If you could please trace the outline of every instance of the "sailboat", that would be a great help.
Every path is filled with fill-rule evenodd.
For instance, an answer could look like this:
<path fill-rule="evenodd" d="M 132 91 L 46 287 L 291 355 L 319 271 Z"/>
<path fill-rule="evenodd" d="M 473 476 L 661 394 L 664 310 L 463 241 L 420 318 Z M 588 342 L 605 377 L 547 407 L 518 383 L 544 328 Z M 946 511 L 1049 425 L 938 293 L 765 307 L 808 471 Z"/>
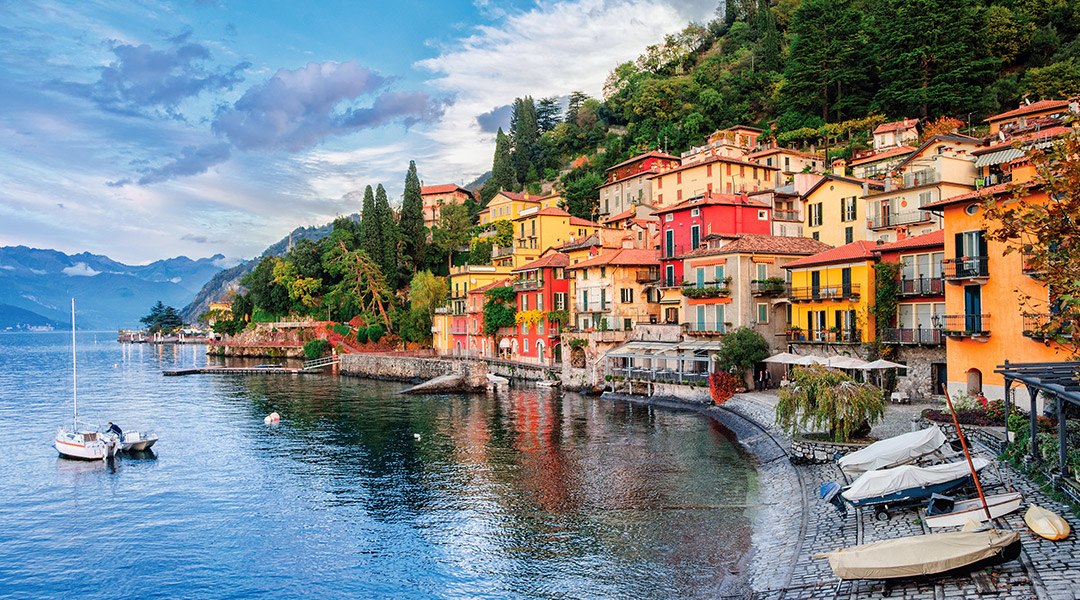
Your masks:
<path fill-rule="evenodd" d="M 78 421 L 75 331 L 75 302 L 73 297 L 72 302 L 72 349 L 73 371 L 73 419 L 71 428 L 61 426 L 56 433 L 55 447 L 62 457 L 91 460 L 104 460 L 115 455 L 121 448 L 120 441 L 112 437 L 106 437 L 95 429 L 81 428 Z"/>

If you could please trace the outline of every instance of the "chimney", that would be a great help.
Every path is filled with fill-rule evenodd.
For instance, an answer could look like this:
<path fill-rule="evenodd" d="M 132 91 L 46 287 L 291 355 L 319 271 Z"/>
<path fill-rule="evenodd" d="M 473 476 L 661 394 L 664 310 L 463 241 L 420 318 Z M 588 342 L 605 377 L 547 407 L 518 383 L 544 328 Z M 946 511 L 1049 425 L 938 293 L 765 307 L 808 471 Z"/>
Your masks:
<path fill-rule="evenodd" d="M 838 159 L 832 162 L 832 174 L 836 176 L 845 176 L 846 172 L 846 161 L 843 159 Z"/>

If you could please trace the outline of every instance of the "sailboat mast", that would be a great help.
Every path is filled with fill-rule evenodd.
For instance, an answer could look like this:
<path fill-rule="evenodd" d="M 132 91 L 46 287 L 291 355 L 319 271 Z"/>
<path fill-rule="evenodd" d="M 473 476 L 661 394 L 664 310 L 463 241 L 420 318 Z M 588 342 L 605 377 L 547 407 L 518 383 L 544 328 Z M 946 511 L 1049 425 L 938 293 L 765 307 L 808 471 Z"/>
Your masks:
<path fill-rule="evenodd" d="M 973 480 L 987 518 L 987 522 L 992 524 L 993 518 L 990 511 L 971 457 L 966 441 L 959 424 L 957 416 L 952 404 L 950 395 L 949 395 L 946 384 L 942 383 L 942 388 L 948 404 L 949 409 L 952 415 L 955 427 L 959 438 L 971 472 Z"/>
<path fill-rule="evenodd" d="M 76 355 L 75 321 L 75 301 L 73 297 L 71 302 L 72 310 L 72 346 L 73 368 L 73 394 L 74 416 L 73 431 L 78 430 L 77 413 L 77 394 Z"/>

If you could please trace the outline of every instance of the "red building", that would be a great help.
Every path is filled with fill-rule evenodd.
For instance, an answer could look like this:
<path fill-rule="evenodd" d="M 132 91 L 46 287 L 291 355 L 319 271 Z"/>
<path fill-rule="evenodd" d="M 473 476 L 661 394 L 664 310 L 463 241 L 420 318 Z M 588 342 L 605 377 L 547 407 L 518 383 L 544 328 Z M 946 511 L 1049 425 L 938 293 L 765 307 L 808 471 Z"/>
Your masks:
<path fill-rule="evenodd" d="M 426 186 L 421 187 L 425 227 L 431 228 L 438 221 L 440 206 L 446 204 L 462 204 L 468 199 L 473 197 L 472 192 L 460 186 L 453 184 Z"/>
<path fill-rule="evenodd" d="M 771 208 L 768 204 L 749 198 L 745 195 L 734 195 L 708 192 L 654 212 L 660 219 L 660 229 L 662 273 L 662 287 L 673 287 L 681 285 L 683 278 L 682 262 L 679 256 L 697 249 L 708 235 L 763 234 L 771 234 Z"/>
<path fill-rule="evenodd" d="M 549 249 L 536 260 L 513 270 L 515 276 L 513 284 L 517 295 L 517 310 L 519 316 L 515 334 L 511 340 L 511 352 L 515 359 L 540 364 L 553 364 L 561 362 L 561 348 L 559 344 L 560 327 L 569 320 L 568 298 L 569 284 L 566 274 L 566 268 L 569 264 L 569 257 L 565 254 Z M 564 318 L 552 319 L 551 311 L 565 311 Z"/>

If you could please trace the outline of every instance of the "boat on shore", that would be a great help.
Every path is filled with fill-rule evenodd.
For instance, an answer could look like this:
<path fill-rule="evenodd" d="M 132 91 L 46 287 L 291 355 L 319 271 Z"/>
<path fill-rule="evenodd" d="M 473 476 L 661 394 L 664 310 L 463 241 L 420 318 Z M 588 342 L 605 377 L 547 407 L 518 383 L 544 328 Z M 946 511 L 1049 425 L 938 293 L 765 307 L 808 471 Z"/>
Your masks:
<path fill-rule="evenodd" d="M 1013 531 L 988 530 L 984 531 L 954 532 L 912 536 L 881 541 L 814 555 L 815 559 L 828 559 L 833 572 L 843 580 L 867 579 L 880 580 L 941 574 L 960 569 L 972 570 L 977 567 L 991 566 L 1014 560 L 1020 555 L 1020 533 Z"/>
<path fill-rule="evenodd" d="M 941 527 L 964 526 L 969 519 L 979 523 L 987 521 L 985 510 L 989 510 L 991 518 L 996 518 L 1012 512 L 1018 510 L 1022 501 L 1022 494 L 1018 492 L 1012 492 L 985 496 L 986 507 L 981 499 L 977 497 L 963 500 L 955 500 L 946 496 L 934 495 L 927 507 L 925 521 L 928 527 L 932 528 Z"/>
<path fill-rule="evenodd" d="M 1054 541 L 1063 539 L 1069 535 L 1071 529 L 1067 521 L 1055 513 L 1032 503 L 1024 516 L 1025 522 L 1033 532 L 1046 539 Z"/>
<path fill-rule="evenodd" d="M 906 465 L 892 468 L 866 472 L 845 489 L 835 482 L 826 483 L 821 488 L 821 498 L 837 506 L 842 513 L 846 513 L 846 503 L 854 507 L 873 506 L 877 520 L 891 519 L 890 510 L 917 504 L 929 499 L 935 494 L 942 494 L 969 484 L 973 481 L 973 475 L 966 462 L 955 462 L 925 467 Z M 975 458 L 973 465 L 976 474 L 990 463 L 982 458 Z"/>
<path fill-rule="evenodd" d="M 862 449 L 843 456 L 838 460 L 838 464 L 843 471 L 850 476 L 857 476 L 865 472 L 896 467 L 901 465 L 923 463 L 934 460 L 950 458 L 956 454 L 948 443 L 945 434 L 935 424 L 925 429 L 904 434 L 876 442 Z"/>

